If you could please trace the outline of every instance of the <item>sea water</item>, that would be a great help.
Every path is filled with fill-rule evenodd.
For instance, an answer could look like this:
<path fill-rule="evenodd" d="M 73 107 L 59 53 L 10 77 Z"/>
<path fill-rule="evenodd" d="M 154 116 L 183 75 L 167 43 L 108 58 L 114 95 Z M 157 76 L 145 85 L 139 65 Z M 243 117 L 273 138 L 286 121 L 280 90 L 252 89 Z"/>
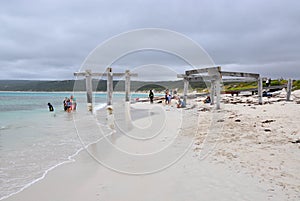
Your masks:
<path fill-rule="evenodd" d="M 0 92 L 0 200 L 22 190 L 38 180 L 43 179 L 47 172 L 61 164 L 72 161 L 72 157 L 76 155 L 79 151 L 83 149 L 83 145 L 79 138 L 78 133 L 74 124 L 74 117 L 82 119 L 84 124 L 84 119 L 88 119 L 93 115 L 87 111 L 86 102 L 86 93 L 76 93 L 68 92 L 60 93 L 38 92 Z M 75 95 L 78 106 L 76 112 L 64 112 L 62 102 L 65 97 L 70 97 L 70 95 Z M 94 110 L 99 110 L 106 105 L 106 93 L 94 93 Z M 90 134 L 85 137 L 85 145 L 91 143 L 96 142 L 102 136 L 95 132 L 90 131 Z M 116 93 L 113 98 L 117 101 L 124 100 L 125 97 L 123 93 Z M 145 98 L 148 94 L 132 94 L 132 100 L 139 98 Z M 49 102 L 54 106 L 55 112 L 49 112 L 47 104 Z"/>

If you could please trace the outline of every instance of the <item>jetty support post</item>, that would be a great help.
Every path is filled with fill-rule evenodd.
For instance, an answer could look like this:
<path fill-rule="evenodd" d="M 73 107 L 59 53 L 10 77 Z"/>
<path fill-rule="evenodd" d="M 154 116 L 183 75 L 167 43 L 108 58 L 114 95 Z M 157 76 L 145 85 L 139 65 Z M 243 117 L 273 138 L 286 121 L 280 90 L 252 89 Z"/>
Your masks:
<path fill-rule="evenodd" d="M 187 103 L 187 98 L 188 90 L 189 82 L 187 78 L 184 78 L 183 81 L 184 81 L 183 94 L 183 100 L 186 105 Z"/>
<path fill-rule="evenodd" d="M 260 77 L 258 79 L 258 102 L 261 106 L 263 103 L 262 97 L 263 95 L 263 79 L 264 78 Z"/>
<path fill-rule="evenodd" d="M 211 80 L 210 95 L 211 103 L 209 104 L 214 105 L 215 89 L 216 89 L 215 80 Z"/>
<path fill-rule="evenodd" d="M 105 75 L 107 76 L 107 107 L 106 105 L 107 113 L 107 123 L 110 129 L 115 130 L 115 121 L 113 111 L 112 103 L 113 85 L 113 78 L 112 69 L 111 67 L 107 67 Z"/>
<path fill-rule="evenodd" d="M 286 100 L 289 101 L 290 101 L 291 97 L 292 85 L 292 79 L 288 79 L 287 89 L 287 93 Z"/>
<path fill-rule="evenodd" d="M 130 111 L 130 89 L 131 77 L 136 77 L 139 75 L 136 73 L 132 73 L 128 70 L 126 70 L 124 76 L 125 74 L 125 108 L 124 106 L 125 112 L 125 119 L 126 127 L 128 130 L 132 129 L 133 125 L 132 126 L 132 121 Z M 119 75 L 121 75 L 120 73 Z"/>
<path fill-rule="evenodd" d="M 125 108 L 124 106 L 125 112 L 125 121 L 126 129 L 130 130 L 132 127 L 132 123 L 130 111 L 130 97 L 129 99 L 130 93 L 130 72 L 131 71 L 127 70 L 125 72 Z"/>
<path fill-rule="evenodd" d="M 87 70 L 84 71 L 86 72 L 76 72 L 75 71 L 74 76 L 84 76 L 86 81 L 86 85 L 87 99 L 87 107 L 88 111 L 92 112 L 93 108 L 92 103 L 92 78 L 93 74 L 91 70 L 87 69 Z"/>
<path fill-rule="evenodd" d="M 131 71 L 127 70 L 125 72 L 125 102 L 129 102 L 130 100 L 129 95 L 130 97 L 130 72 Z"/>
<path fill-rule="evenodd" d="M 217 110 L 220 109 L 221 92 L 221 82 L 220 78 L 215 81 L 216 82 L 215 86 L 216 84 L 216 108 Z"/>
<path fill-rule="evenodd" d="M 88 111 L 91 111 L 91 113 L 93 109 L 92 100 L 92 71 L 90 70 L 86 70 L 86 83 L 87 99 L 87 107 Z"/>
<path fill-rule="evenodd" d="M 106 71 L 107 71 L 107 104 L 108 106 L 112 105 L 112 101 L 113 87 L 113 79 L 112 68 L 108 67 Z"/>
<path fill-rule="evenodd" d="M 217 79 L 212 79 L 211 82 L 211 104 L 214 104 L 214 97 L 216 94 L 216 109 L 220 109 L 221 90 L 221 68 L 219 65 L 218 67 L 210 68 L 206 71 L 208 71 L 208 75 L 211 76 L 215 77 Z"/>

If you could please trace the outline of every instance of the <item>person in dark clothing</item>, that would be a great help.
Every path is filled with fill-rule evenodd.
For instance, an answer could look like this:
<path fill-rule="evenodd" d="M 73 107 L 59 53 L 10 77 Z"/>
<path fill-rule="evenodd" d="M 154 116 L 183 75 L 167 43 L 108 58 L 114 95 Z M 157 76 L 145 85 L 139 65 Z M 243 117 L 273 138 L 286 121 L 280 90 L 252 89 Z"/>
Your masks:
<path fill-rule="evenodd" d="M 271 84 L 271 78 L 270 78 L 266 80 L 266 87 L 269 87 Z"/>
<path fill-rule="evenodd" d="M 165 103 L 167 106 L 170 102 L 169 101 L 169 91 L 168 88 L 165 92 Z"/>
<path fill-rule="evenodd" d="M 154 95 L 153 91 L 151 89 L 149 93 L 150 103 L 152 104 L 153 103 Z"/>
<path fill-rule="evenodd" d="M 50 104 L 52 103 L 48 103 L 49 111 L 52 112 L 54 111 L 54 109 L 52 105 Z"/>
<path fill-rule="evenodd" d="M 66 96 L 63 102 L 64 111 L 67 111 L 68 107 L 67 106 L 67 102 L 68 98 Z"/>
<path fill-rule="evenodd" d="M 211 103 L 211 99 L 210 96 L 206 96 L 208 97 L 202 102 L 207 103 Z"/>
<path fill-rule="evenodd" d="M 71 112 L 72 108 L 72 103 L 70 99 L 68 98 L 66 102 L 67 111 L 66 109 L 67 112 Z"/>

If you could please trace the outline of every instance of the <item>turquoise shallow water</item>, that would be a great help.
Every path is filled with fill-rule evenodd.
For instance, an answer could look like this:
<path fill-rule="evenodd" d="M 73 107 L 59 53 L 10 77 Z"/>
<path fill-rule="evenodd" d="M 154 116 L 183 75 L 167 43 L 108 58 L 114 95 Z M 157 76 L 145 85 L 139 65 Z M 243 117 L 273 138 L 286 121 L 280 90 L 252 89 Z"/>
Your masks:
<path fill-rule="evenodd" d="M 86 93 L 75 93 L 78 105 L 78 111 L 70 113 L 64 112 L 62 102 L 65 96 L 70 98 L 71 92 L 62 93 L 34 92 L 0 92 L 0 187 L 0 199 L 19 191 L 27 185 L 44 176 L 47 171 L 58 164 L 70 160 L 70 156 L 76 154 L 83 146 L 78 137 L 74 124 L 74 117 L 83 121 L 82 125 L 88 125 L 92 115 L 86 111 Z M 85 145 L 96 141 L 103 136 L 98 133 L 93 131 L 90 126 L 86 130 L 86 135 L 83 135 Z M 94 95 L 95 107 L 99 109 L 105 106 L 106 98 L 106 94 L 102 93 L 98 93 Z M 114 94 L 114 101 L 124 101 L 124 93 Z M 131 99 L 147 97 L 147 94 L 132 94 Z M 49 112 L 47 105 L 49 101 L 54 107 L 56 112 Z"/>

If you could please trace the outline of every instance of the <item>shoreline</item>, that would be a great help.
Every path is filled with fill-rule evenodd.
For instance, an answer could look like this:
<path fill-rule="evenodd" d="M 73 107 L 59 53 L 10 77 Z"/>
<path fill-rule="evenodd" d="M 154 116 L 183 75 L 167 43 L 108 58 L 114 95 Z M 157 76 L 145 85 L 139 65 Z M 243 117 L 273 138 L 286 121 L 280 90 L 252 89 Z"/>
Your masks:
<path fill-rule="evenodd" d="M 72 154 L 67 157 L 67 159 L 52 166 L 47 169 L 43 172 L 42 176 L 39 177 L 26 184 L 18 190 L 8 195 L 6 195 L 0 198 L 0 200 L 4 200 L 10 198 L 10 197 L 23 192 L 25 190 L 29 188 L 33 185 L 40 181 L 41 181 L 52 171 L 61 166 L 66 164 L 75 162 L 76 161 L 76 157 L 83 151 L 85 151 L 91 146 L 98 143 L 100 141 L 109 136 L 113 134 L 113 131 L 107 135 L 100 138 L 95 141 L 90 143 L 86 145 L 82 144 L 83 147 L 79 149 Z M 107 103 L 101 103 L 102 107 L 98 108 L 94 111 L 93 116 L 97 112 L 105 110 L 106 104 Z M 136 102 L 135 102 L 132 104 L 140 104 Z M 64 113 L 66 112 L 62 111 L 60 112 Z M 81 143 L 83 142 L 80 139 Z M 78 136 L 78 132 L 76 135 Z M 44 92 L 47 93 L 49 92 Z"/>
<path fill-rule="evenodd" d="M 299 107 L 295 101 L 289 102 L 284 101 L 276 102 L 275 98 L 273 103 L 270 99 L 268 103 L 264 105 L 257 105 L 254 103 L 250 104 L 250 105 L 246 103 L 247 98 L 242 97 L 229 97 L 234 102 L 233 98 L 234 99 L 241 99 L 245 102 L 240 103 L 230 103 L 224 104 L 224 110 L 226 114 L 224 118 L 226 129 L 232 133 L 233 132 L 236 136 L 231 137 L 225 132 L 220 139 L 217 145 L 215 152 L 209 153 L 210 159 L 204 159 L 205 163 L 208 162 L 207 166 L 205 165 L 206 168 L 210 168 L 209 167 L 218 169 L 223 166 L 225 169 L 229 169 L 229 173 L 225 170 L 226 174 L 234 174 L 250 175 L 250 177 L 255 178 L 254 180 L 259 183 L 263 187 L 259 187 L 265 190 L 259 193 L 261 197 L 266 196 L 270 199 L 287 199 L 286 195 L 284 195 L 285 190 L 281 189 L 280 185 L 271 185 L 263 179 L 265 177 L 260 175 L 261 173 L 255 169 L 256 168 L 262 169 L 266 172 L 265 167 L 255 164 L 256 158 L 247 158 L 249 154 L 248 151 L 247 150 L 256 151 L 260 150 L 258 145 L 257 150 L 253 148 L 253 150 L 249 148 L 245 151 L 243 150 L 239 154 L 240 146 L 246 146 L 242 143 L 248 143 L 248 141 L 252 139 L 249 132 L 254 132 L 263 139 L 267 139 L 265 135 L 270 131 L 258 130 L 251 131 L 251 128 L 249 131 L 245 128 L 240 130 L 242 128 L 237 125 L 244 125 L 243 121 L 244 122 L 250 121 L 249 119 L 245 119 L 247 116 L 248 112 L 255 112 L 254 114 L 258 114 L 257 112 L 260 111 L 259 116 L 269 114 L 263 111 L 274 111 L 270 115 L 274 113 L 275 114 L 279 113 L 280 114 L 279 110 L 270 109 L 279 107 L 288 109 L 289 112 L 294 106 Z M 35 191 L 34 189 L 38 189 L 42 186 L 48 186 L 50 181 L 49 181 L 57 172 L 61 172 L 63 168 L 65 170 L 69 167 L 75 168 L 74 171 L 78 173 L 76 167 L 80 166 L 84 169 L 83 164 L 80 164 L 80 160 L 82 160 L 82 156 L 84 161 L 91 160 L 85 157 L 86 153 L 81 151 L 86 149 L 82 148 L 71 156 L 68 157 L 69 160 L 57 165 L 53 168 L 49 168 L 42 177 L 29 185 L 25 188 L 18 192 L 13 194 L 8 197 L 1 198 L 0 200 L 7 200 L 5 199 L 12 200 L 22 200 L 17 198 L 16 199 L 12 198 L 15 195 L 20 198 L 20 194 L 23 194 L 24 190 L 32 193 L 25 193 L 25 195 L 30 196 L 35 196 L 31 194 Z M 192 114 L 195 112 L 203 116 L 202 120 L 201 125 L 203 124 L 204 127 L 210 125 L 209 120 L 206 121 L 204 117 L 211 116 L 207 110 L 211 110 L 213 106 L 203 104 L 195 99 L 192 103 L 197 105 L 195 109 L 189 110 Z M 203 140 L 203 136 L 206 136 L 203 130 L 198 131 L 200 132 L 195 137 L 196 142 L 191 154 L 193 155 L 191 160 L 198 159 L 201 147 L 196 144 L 201 144 L 201 140 Z M 120 176 L 117 176 L 113 173 L 108 173 L 108 170 L 102 170 L 101 165 L 100 167 L 98 163 L 97 168 L 94 164 L 93 170 L 97 172 L 106 172 L 114 178 L 113 181 L 118 182 L 117 178 Z M 85 188 L 83 185 L 84 192 L 92 192 L 86 188 L 87 186 L 91 187 L 95 187 L 96 183 L 95 179 L 87 180 L 83 179 L 82 182 L 87 182 Z M 249 170 L 244 168 L 245 167 L 240 167 L 239 163 L 236 163 L 239 161 L 244 163 L 243 160 L 247 160 L 254 161 L 250 163 L 254 169 Z M 100 195 L 107 196 L 106 193 L 111 191 L 99 188 L 102 190 L 96 194 L 90 195 L 89 200 L 93 200 L 97 198 L 98 199 Z M 234 138 L 240 133 L 247 131 L 244 138 L 240 138 L 242 144 L 233 144 L 234 146 L 231 144 L 240 142 Z M 190 128 L 184 133 L 189 137 L 193 138 L 192 130 Z M 89 144 L 87 148 L 93 148 L 97 143 L 103 139 L 103 137 L 95 142 Z M 292 190 L 290 196 L 288 200 L 298 200 L 294 197 L 293 196 L 296 191 Z M 282 118 L 279 116 L 273 116 L 278 124 L 284 126 L 282 122 L 277 119 Z M 275 178 L 276 174 L 273 175 L 267 174 L 269 176 L 266 178 L 272 178 L 276 181 L 279 180 Z M 274 168 L 274 164 L 276 165 L 276 161 L 273 161 L 270 159 L 269 163 L 272 164 L 270 167 Z M 129 182 L 128 185 L 136 185 L 130 181 L 126 178 L 125 180 Z M 292 160 L 285 160 L 283 155 L 281 157 L 287 162 L 292 164 Z M 274 133 L 273 138 L 279 139 L 278 135 Z M 79 194 L 75 194 L 74 200 L 81 200 L 75 196 Z M 72 197 L 65 194 L 67 200 Z M 186 165 L 190 163 L 184 159 L 182 160 L 186 163 Z M 247 196 L 252 196 L 250 190 L 248 194 L 247 192 Z M 57 176 L 53 177 L 57 179 L 55 182 L 59 182 Z M 252 192 L 256 190 L 251 185 Z M 240 193 L 244 191 L 238 187 L 234 187 L 240 189 Z M 268 119 L 263 117 L 260 121 L 264 120 Z M 101 174 L 96 174 L 98 179 Z M 146 103 L 138 103 L 139 106 Z M 267 128 L 266 129 L 269 129 L 273 131 L 274 128 Z M 298 135 L 296 132 L 295 137 L 295 140 Z M 238 123 L 240 122 L 235 120 L 241 120 L 242 123 Z M 197 181 L 193 181 L 199 185 L 203 185 L 197 183 Z M 271 148 L 275 145 L 270 144 Z M 295 163 L 296 167 L 300 164 Z M 206 110 L 202 110 L 201 108 L 206 108 Z M 245 176 L 236 176 L 239 178 Z M 112 193 L 108 195 L 113 197 Z M 233 149 L 236 145 L 237 149 Z M 281 112 L 285 111 L 283 108 Z M 182 176 L 183 181 L 186 182 Z M 290 181 L 297 181 L 297 179 Z M 81 190 L 74 187 L 74 189 Z M 227 150 L 224 152 L 221 150 Z M 249 152 L 252 154 L 255 152 Z M 196 171 L 195 174 L 199 174 Z M 194 172 L 195 170 L 191 167 Z M 266 155 L 267 158 L 270 157 Z M 263 122 L 262 125 L 265 125 Z M 222 174 L 224 177 L 227 177 Z M 209 181 L 204 181 L 207 182 L 209 183 Z M 293 115 L 297 115 L 296 113 Z M 253 121 L 255 121 L 255 117 L 254 119 Z M 264 127 L 261 129 L 265 129 Z M 300 132 L 299 132 L 299 136 L 300 136 Z M 29 190 L 32 188 L 33 190 Z M 223 193 L 225 192 L 221 192 L 221 194 Z M 298 126 L 299 131 L 300 129 Z M 169 168 L 173 169 L 172 167 Z M 163 175 L 160 176 L 164 177 Z M 106 181 L 109 183 L 111 182 Z M 297 128 L 294 129 L 297 130 Z M 178 163 L 181 164 L 181 162 Z M 196 168 L 196 166 L 193 167 Z M 86 167 L 89 168 L 91 167 Z M 155 177 L 157 176 L 152 176 Z M 156 178 L 159 179 L 161 178 Z M 151 183 L 154 184 L 156 183 Z"/>
<path fill-rule="evenodd" d="M 20 193 L 29 188 L 36 183 L 42 180 L 52 171 L 59 167 L 69 163 L 73 163 L 76 161 L 76 157 L 83 151 L 84 151 L 94 144 L 95 144 L 102 140 L 106 137 L 112 134 L 113 133 L 111 133 L 104 137 L 102 137 L 94 142 L 92 142 L 87 145 L 82 145 L 85 146 L 81 148 L 76 151 L 72 154 L 68 156 L 66 160 L 54 165 L 46 170 L 44 172 L 42 176 L 30 182 L 24 186 L 19 190 L 8 195 L 1 197 L 0 200 L 4 200 L 10 198 L 10 197 Z"/>

